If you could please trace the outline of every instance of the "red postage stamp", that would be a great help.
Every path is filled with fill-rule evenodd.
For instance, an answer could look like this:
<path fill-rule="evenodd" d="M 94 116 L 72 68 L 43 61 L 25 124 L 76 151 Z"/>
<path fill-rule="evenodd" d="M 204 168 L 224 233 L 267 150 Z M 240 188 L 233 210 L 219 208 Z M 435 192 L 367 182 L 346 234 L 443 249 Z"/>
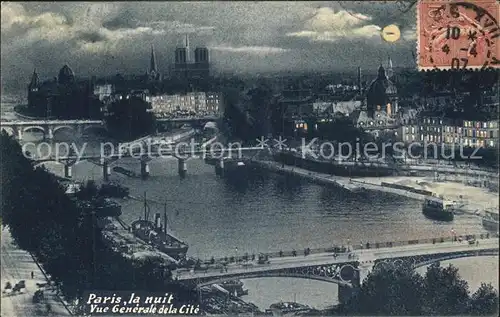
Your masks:
<path fill-rule="evenodd" d="M 418 57 L 418 70 L 477 69 L 500 68 L 500 29 L 499 24 L 500 8 L 497 0 L 472 0 L 464 1 L 442 0 L 420 0 L 417 7 Z"/>

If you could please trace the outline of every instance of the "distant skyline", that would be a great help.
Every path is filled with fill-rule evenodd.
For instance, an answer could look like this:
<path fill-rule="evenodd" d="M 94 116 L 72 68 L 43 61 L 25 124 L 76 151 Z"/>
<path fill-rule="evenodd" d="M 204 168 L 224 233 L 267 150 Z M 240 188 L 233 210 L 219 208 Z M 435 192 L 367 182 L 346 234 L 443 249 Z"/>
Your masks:
<path fill-rule="evenodd" d="M 357 66 L 371 70 L 386 62 L 390 54 L 394 67 L 413 67 L 416 44 L 415 7 L 403 14 L 396 3 L 370 2 L 254 2 L 153 2 L 149 3 L 123 2 L 77 2 L 69 3 L 3 2 L 1 8 L 2 92 L 23 89 L 29 81 L 32 72 L 35 67 L 43 79 L 54 77 L 62 66 L 67 62 L 77 76 L 124 74 L 144 74 L 148 68 L 151 44 L 155 46 L 159 72 L 166 73 L 173 61 L 175 47 L 182 46 L 185 34 L 190 33 L 190 47 L 207 46 L 210 50 L 210 58 L 215 72 L 238 73 L 262 73 L 292 71 L 355 71 Z M 396 43 L 387 43 L 381 39 L 380 30 L 390 24 L 396 24 L 401 28 L 402 37 Z"/>

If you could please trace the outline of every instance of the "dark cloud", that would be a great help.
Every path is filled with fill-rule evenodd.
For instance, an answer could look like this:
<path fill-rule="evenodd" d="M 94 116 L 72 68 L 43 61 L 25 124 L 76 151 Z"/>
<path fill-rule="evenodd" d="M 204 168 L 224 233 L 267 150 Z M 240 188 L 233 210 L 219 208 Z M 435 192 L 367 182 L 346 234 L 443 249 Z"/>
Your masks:
<path fill-rule="evenodd" d="M 143 73 L 147 68 L 150 45 L 155 44 L 159 64 L 163 72 L 167 72 L 176 46 L 182 45 L 184 33 L 190 33 L 191 46 L 208 46 L 215 71 L 254 72 L 309 70 L 342 70 L 355 67 L 374 68 L 390 54 L 396 66 L 413 66 L 411 51 L 415 48 L 415 8 L 404 14 L 394 2 L 355 2 L 343 1 L 339 2 L 119 2 L 3 3 L 1 7 L 2 86 L 24 87 L 34 67 L 39 70 L 42 78 L 54 77 L 63 63 L 69 63 L 78 76 L 136 72 Z M 380 28 L 390 24 L 400 25 L 403 37 L 400 41 L 390 44 L 382 41 L 379 35 Z"/>
<path fill-rule="evenodd" d="M 107 37 L 103 34 L 102 34 L 97 31 L 95 32 L 81 32 L 77 34 L 77 39 L 83 41 L 83 42 L 92 43 L 102 42 L 107 40 Z"/>

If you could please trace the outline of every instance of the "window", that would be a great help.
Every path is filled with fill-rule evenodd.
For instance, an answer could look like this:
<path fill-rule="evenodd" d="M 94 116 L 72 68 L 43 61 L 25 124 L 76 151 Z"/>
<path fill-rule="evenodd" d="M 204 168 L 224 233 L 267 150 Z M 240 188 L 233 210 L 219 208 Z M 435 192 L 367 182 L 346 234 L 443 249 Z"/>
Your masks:
<path fill-rule="evenodd" d="M 487 124 L 485 121 L 483 124 L 483 128 L 487 128 Z"/>
<path fill-rule="evenodd" d="M 440 128 L 438 126 L 437 131 L 438 132 L 440 132 Z"/>
<path fill-rule="evenodd" d="M 441 120 L 439 120 L 439 124 L 442 124 L 444 122 Z"/>
<path fill-rule="evenodd" d="M 494 138 L 494 132 L 493 131 L 489 131 L 490 133 L 490 138 Z"/>

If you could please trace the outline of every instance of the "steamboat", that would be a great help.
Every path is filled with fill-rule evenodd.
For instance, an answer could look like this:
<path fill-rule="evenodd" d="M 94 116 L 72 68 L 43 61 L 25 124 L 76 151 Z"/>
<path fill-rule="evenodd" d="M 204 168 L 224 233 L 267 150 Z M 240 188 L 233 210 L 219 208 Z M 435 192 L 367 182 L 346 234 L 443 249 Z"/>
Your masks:
<path fill-rule="evenodd" d="M 425 199 L 422 207 L 423 213 L 426 217 L 437 220 L 446 221 L 452 221 L 454 218 L 454 213 L 456 210 L 456 203 L 449 201 L 444 201 L 442 197 L 430 196 Z"/>
<path fill-rule="evenodd" d="M 483 227 L 489 231 L 492 231 L 496 233 L 499 231 L 499 215 L 498 211 L 492 210 L 487 210 L 486 209 L 485 214 L 482 218 L 482 223 Z"/>
<path fill-rule="evenodd" d="M 185 258 L 188 249 L 188 245 L 168 232 L 167 220 L 166 205 L 164 207 L 163 225 L 162 226 L 160 213 L 156 213 L 154 222 L 149 221 L 149 208 L 147 204 L 146 197 L 144 197 L 144 219 L 139 219 L 131 223 L 131 228 L 132 232 L 135 236 L 154 247 L 160 251 L 172 257 L 177 260 Z"/>

